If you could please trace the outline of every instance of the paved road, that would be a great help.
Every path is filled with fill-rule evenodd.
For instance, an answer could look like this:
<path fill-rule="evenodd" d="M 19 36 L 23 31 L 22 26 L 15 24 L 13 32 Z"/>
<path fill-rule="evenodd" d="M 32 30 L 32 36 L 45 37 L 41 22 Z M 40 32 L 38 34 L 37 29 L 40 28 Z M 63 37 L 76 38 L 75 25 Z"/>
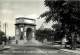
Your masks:
<path fill-rule="evenodd" d="M 79 55 L 77 54 L 71 53 L 62 51 L 56 48 L 54 48 L 43 46 L 11 46 L 11 48 L 9 49 L 3 50 L 5 51 L 0 51 L 0 55 Z"/>

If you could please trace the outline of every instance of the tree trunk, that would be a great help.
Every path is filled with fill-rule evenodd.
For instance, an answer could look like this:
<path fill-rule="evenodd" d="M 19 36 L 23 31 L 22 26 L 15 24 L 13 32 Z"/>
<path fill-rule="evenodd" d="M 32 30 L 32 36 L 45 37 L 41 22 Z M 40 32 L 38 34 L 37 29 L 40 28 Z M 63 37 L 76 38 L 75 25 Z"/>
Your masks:
<path fill-rule="evenodd" d="M 72 36 L 72 40 L 71 49 L 75 50 L 76 48 L 76 37 L 75 33 L 72 33 L 71 38 Z"/>

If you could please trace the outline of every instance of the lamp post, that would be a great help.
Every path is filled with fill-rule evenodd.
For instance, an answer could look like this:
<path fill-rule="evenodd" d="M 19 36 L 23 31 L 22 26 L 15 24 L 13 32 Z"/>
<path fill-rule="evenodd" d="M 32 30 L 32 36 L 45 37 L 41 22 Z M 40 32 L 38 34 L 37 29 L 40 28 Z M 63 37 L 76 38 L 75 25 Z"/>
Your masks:
<path fill-rule="evenodd" d="M 4 23 L 5 31 L 5 35 L 6 37 L 6 33 L 7 23 Z"/>

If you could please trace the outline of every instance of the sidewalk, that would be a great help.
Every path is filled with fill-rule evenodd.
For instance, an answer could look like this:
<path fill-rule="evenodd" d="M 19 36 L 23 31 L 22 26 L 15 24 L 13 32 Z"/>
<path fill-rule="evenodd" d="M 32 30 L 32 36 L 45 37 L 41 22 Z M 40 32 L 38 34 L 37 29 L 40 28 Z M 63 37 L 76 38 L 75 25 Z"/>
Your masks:
<path fill-rule="evenodd" d="M 62 48 L 61 45 L 53 45 L 43 44 L 43 46 L 51 48 L 55 49 L 54 48 L 58 50 Z"/>
<path fill-rule="evenodd" d="M 59 49 L 66 52 L 77 53 L 75 54 L 80 54 L 80 48 L 77 48 L 76 50 L 64 49 Z"/>
<path fill-rule="evenodd" d="M 77 54 L 80 54 L 80 48 L 76 48 L 76 50 L 66 49 L 64 47 L 64 49 L 60 47 L 62 46 L 58 45 L 43 45 L 45 46 L 54 48 L 58 48 L 60 50 L 65 52 L 69 52 Z"/>
<path fill-rule="evenodd" d="M 0 46 L 0 51 L 5 50 L 10 48 L 11 47 L 7 45 L 5 46 Z"/>

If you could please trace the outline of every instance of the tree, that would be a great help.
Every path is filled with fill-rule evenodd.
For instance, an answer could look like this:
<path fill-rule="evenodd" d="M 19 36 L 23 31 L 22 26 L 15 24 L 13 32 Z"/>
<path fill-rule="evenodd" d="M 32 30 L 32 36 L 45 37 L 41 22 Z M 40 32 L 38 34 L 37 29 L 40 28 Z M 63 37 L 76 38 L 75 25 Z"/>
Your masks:
<path fill-rule="evenodd" d="M 2 37 L 5 33 L 4 32 L 0 30 L 0 44 L 2 44 L 2 41 L 3 37 Z"/>
<path fill-rule="evenodd" d="M 55 20 L 59 22 L 61 22 L 62 25 L 60 26 L 62 26 L 61 29 L 64 34 L 63 37 L 66 33 L 71 34 L 72 39 L 72 48 L 74 48 L 75 50 L 74 44 L 75 46 L 74 42 L 76 41 L 73 41 L 75 38 L 73 38 L 72 34 L 73 36 L 74 32 L 77 32 L 77 34 L 79 29 L 80 31 L 80 1 L 78 0 L 77 1 L 75 0 L 74 1 L 68 0 L 45 0 L 45 6 L 49 7 L 49 11 L 47 11 L 39 16 L 41 17 L 45 17 L 46 22 L 49 22 L 51 19 L 54 23 Z"/>
<path fill-rule="evenodd" d="M 50 29 L 44 28 L 46 29 L 40 30 L 41 29 L 36 30 L 36 38 L 37 40 L 42 41 L 45 39 L 49 40 L 47 41 L 52 41 L 50 40 L 54 38 L 54 31 Z"/>
<path fill-rule="evenodd" d="M 2 31 L 0 31 L 0 37 L 4 35 L 5 33 Z"/>

